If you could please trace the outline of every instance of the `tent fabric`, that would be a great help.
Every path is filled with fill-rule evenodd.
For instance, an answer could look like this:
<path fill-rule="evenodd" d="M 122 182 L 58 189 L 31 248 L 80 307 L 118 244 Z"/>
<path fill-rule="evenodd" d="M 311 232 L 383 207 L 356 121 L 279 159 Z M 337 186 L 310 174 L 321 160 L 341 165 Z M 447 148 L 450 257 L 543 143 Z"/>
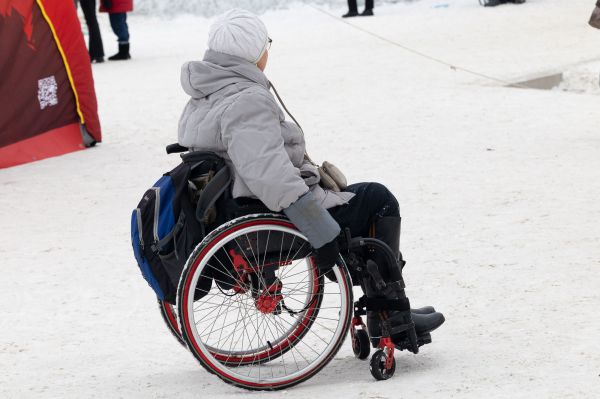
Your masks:
<path fill-rule="evenodd" d="M 80 123 L 74 123 L 55 129 L 51 130 L 8 146 L 0 147 L 0 168 L 5 168 L 67 153 L 85 149 L 81 139 Z"/>
<path fill-rule="evenodd" d="M 96 143 L 102 140 L 93 80 L 89 58 L 73 2 L 61 0 L 0 0 L 0 104 L 0 168 L 54 156 L 85 147 L 79 124 L 83 125 Z M 73 145 L 74 131 L 79 131 L 79 144 Z"/>
<path fill-rule="evenodd" d="M 37 2 L 44 11 L 56 34 L 59 47 L 64 55 L 66 67 L 72 78 L 73 89 L 77 98 L 80 111 L 81 122 L 85 125 L 88 132 L 97 142 L 101 142 L 101 135 L 99 119 L 97 113 L 97 103 L 90 61 L 76 11 L 75 7 L 70 7 L 70 2 L 65 5 L 65 0 L 37 0 Z"/>

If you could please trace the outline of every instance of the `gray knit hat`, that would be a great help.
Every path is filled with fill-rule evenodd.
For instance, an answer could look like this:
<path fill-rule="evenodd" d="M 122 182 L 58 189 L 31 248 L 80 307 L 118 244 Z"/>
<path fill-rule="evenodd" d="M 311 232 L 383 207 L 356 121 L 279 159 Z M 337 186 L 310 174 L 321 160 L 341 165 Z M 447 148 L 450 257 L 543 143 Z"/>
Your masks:
<path fill-rule="evenodd" d="M 240 9 L 232 9 L 219 16 L 210 28 L 208 44 L 209 49 L 218 52 L 236 56 L 244 59 L 254 64 L 258 62 L 266 50 L 268 43 L 268 34 L 267 29 L 263 22 L 254 14 L 248 11 Z"/>

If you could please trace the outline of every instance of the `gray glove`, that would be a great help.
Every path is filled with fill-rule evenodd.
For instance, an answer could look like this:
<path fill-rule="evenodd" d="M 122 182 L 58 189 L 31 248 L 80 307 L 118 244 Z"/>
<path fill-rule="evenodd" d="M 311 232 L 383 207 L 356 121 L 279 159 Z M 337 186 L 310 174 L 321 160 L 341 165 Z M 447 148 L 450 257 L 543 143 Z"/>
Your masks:
<path fill-rule="evenodd" d="M 310 191 L 309 191 L 287 208 L 283 210 L 286 215 L 289 219 L 307 238 L 312 247 L 318 249 L 335 240 L 341 230 L 338 224 L 329 213 L 316 199 Z"/>

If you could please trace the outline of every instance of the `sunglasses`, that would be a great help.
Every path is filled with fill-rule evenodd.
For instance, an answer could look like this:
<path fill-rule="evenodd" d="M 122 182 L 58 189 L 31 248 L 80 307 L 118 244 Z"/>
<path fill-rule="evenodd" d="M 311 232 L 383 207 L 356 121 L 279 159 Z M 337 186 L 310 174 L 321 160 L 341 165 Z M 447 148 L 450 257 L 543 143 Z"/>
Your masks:
<path fill-rule="evenodd" d="M 270 38 L 268 38 L 267 50 L 269 50 L 270 51 L 272 43 L 272 39 Z"/>

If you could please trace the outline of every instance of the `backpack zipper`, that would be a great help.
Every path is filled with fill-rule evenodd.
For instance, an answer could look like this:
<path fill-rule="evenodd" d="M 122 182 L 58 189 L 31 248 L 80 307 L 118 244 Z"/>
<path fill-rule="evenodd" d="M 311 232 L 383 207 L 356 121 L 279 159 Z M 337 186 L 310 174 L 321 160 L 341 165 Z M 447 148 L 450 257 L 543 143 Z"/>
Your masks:
<path fill-rule="evenodd" d="M 143 233 L 142 227 L 141 210 L 138 208 L 136 208 L 136 213 L 137 225 L 138 229 L 140 246 L 141 246 L 142 250 L 144 249 L 144 245 L 143 236 L 142 231 Z"/>
<path fill-rule="evenodd" d="M 154 221 L 153 226 L 154 242 L 154 246 L 156 251 L 158 251 L 158 245 L 159 241 L 158 234 L 158 225 L 160 213 L 160 188 L 158 187 L 152 188 L 155 192 L 155 198 Z"/>

